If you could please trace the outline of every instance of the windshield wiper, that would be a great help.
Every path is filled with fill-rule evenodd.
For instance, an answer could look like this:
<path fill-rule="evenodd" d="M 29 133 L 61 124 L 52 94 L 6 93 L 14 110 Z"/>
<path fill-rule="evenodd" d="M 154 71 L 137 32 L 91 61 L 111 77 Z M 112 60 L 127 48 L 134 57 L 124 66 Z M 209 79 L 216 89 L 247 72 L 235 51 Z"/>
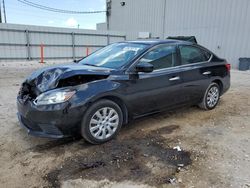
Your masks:
<path fill-rule="evenodd" d="M 87 63 L 83 64 L 84 65 L 92 66 L 97 67 L 99 66 L 92 64 L 85 64 Z"/>

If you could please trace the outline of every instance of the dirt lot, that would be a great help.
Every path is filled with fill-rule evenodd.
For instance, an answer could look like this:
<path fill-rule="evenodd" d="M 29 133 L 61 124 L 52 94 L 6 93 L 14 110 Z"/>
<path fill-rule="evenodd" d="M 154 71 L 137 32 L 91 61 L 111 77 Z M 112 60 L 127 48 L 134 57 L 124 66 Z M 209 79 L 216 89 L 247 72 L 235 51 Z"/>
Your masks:
<path fill-rule="evenodd" d="M 53 140 L 37 138 L 28 135 L 24 130 L 19 127 L 16 115 L 15 98 L 21 83 L 27 75 L 37 68 L 45 66 L 34 63 L 0 63 L 0 183 L 0 187 L 89 187 L 93 188 L 102 187 L 110 188 L 135 187 L 143 188 L 150 187 L 250 187 L 250 72 L 244 72 L 232 71 L 232 86 L 229 92 L 223 96 L 218 107 L 212 111 L 203 111 L 195 107 L 178 110 L 174 112 L 163 113 L 137 120 L 126 126 L 122 129 L 117 139 L 99 146 L 93 146 L 86 143 L 81 139 L 75 139 Z M 180 145 L 181 151 L 172 148 Z M 169 184 L 169 179 L 174 181 Z"/>

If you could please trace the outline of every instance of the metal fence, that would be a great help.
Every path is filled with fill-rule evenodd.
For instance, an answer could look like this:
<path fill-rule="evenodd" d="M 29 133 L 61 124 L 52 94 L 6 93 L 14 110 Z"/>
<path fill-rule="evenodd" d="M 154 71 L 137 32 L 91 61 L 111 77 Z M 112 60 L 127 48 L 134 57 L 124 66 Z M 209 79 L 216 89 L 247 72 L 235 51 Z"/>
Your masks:
<path fill-rule="evenodd" d="M 42 54 L 44 59 L 75 59 L 83 57 L 99 48 L 111 43 L 126 40 L 126 36 L 120 32 L 87 30 L 77 29 L 56 28 L 52 27 L 47 27 L 33 26 L 10 24 L 0 24 L 0 60 L 31 60 L 40 59 Z"/>

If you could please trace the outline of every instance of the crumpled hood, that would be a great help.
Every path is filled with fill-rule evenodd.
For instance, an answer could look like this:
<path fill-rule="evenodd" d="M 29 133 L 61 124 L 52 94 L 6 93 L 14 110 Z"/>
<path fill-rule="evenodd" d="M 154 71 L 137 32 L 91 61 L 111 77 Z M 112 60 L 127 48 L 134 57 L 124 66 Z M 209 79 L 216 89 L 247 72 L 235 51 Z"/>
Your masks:
<path fill-rule="evenodd" d="M 40 92 L 43 92 L 56 88 L 59 81 L 59 80 L 68 78 L 73 76 L 80 75 L 110 75 L 110 74 L 113 69 L 83 65 L 77 64 L 69 64 L 67 65 L 60 65 L 48 67 L 41 69 L 38 70 L 34 72 L 27 78 L 25 82 L 31 85 L 36 87 Z"/>

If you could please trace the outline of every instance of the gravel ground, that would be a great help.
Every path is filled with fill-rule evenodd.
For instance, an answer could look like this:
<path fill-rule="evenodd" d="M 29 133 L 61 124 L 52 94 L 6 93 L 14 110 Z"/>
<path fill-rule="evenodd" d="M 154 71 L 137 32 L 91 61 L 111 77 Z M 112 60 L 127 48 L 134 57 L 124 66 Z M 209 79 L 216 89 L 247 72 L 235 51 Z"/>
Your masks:
<path fill-rule="evenodd" d="M 0 187 L 88 187 L 93 188 L 102 187 L 111 188 L 134 187 L 144 188 L 155 187 L 244 187 L 250 187 L 250 72 L 232 71 L 232 87 L 221 99 L 220 103 L 216 109 L 211 111 L 202 111 L 196 107 L 192 107 L 155 115 L 134 121 L 123 128 L 117 138 L 103 145 L 93 146 L 85 143 L 83 139 L 74 139 L 52 140 L 33 137 L 28 135 L 24 130 L 20 128 L 16 116 L 16 108 L 15 99 L 21 82 L 34 70 L 52 63 L 40 64 L 32 62 L 8 63 L 0 63 L 0 159 Z M 180 145 L 181 151 L 172 148 Z"/>

